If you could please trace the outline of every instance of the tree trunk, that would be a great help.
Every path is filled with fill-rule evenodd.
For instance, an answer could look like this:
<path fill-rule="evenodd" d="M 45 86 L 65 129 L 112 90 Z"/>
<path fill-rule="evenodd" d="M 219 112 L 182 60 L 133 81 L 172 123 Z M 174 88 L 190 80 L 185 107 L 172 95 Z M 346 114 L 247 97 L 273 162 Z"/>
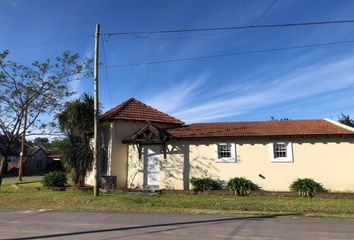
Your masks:
<path fill-rule="evenodd" d="M 71 177 L 74 184 L 76 187 L 79 183 L 79 173 L 78 169 L 74 168 L 71 170 Z"/>
<path fill-rule="evenodd" d="M 23 133 L 21 139 L 21 152 L 19 164 L 18 179 L 20 181 L 22 181 L 22 178 L 24 169 L 24 165 L 26 158 L 26 150 L 25 141 L 27 125 L 27 106 L 25 109 L 24 123 L 23 126 Z"/>
<path fill-rule="evenodd" d="M 10 144 L 8 143 L 6 143 L 5 146 L 5 148 L 0 155 L 0 186 L 1 188 L 3 178 L 5 174 L 7 166 L 8 156 L 9 149 Z"/>
<path fill-rule="evenodd" d="M 85 174 L 83 174 L 81 173 L 79 177 L 79 181 L 78 185 L 79 187 L 83 187 L 85 184 Z"/>
<path fill-rule="evenodd" d="M 6 158 L 2 156 L 1 155 L 0 162 L 0 188 L 2 184 L 2 180 L 4 176 L 6 169 Z"/>

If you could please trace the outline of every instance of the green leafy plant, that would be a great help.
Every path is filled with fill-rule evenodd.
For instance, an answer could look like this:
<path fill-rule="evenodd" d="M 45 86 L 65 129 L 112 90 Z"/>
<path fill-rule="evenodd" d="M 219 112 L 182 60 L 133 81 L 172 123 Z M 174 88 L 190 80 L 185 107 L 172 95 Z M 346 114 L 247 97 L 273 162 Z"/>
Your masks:
<path fill-rule="evenodd" d="M 53 171 L 46 175 L 43 179 L 43 186 L 48 187 L 65 187 L 67 184 L 67 174 L 64 172 L 57 171 Z"/>
<path fill-rule="evenodd" d="M 260 187 L 256 184 L 252 182 L 252 181 L 242 177 L 236 177 L 231 179 L 230 179 L 227 184 L 226 187 L 228 190 L 236 195 L 241 196 L 247 195 L 251 193 L 253 191 L 259 191 L 260 189 Z"/>
<path fill-rule="evenodd" d="M 94 116 L 94 101 L 93 97 L 87 94 L 83 94 L 81 97 L 73 101 L 66 103 L 62 112 L 57 114 L 60 128 L 66 136 L 61 145 L 61 149 L 63 153 L 62 161 L 66 170 L 71 173 L 72 180 L 75 186 L 83 187 L 85 184 L 85 179 L 86 173 L 92 169 L 93 161 L 93 151 L 89 141 L 93 134 Z"/>
<path fill-rule="evenodd" d="M 194 177 L 190 178 L 190 181 L 192 185 L 194 193 L 195 192 L 202 192 L 210 190 L 222 190 L 223 188 L 224 183 L 222 180 L 218 179 L 213 179 L 207 176 L 207 171 L 204 171 L 204 174 L 199 178 Z"/>
<path fill-rule="evenodd" d="M 323 186 L 322 184 L 317 182 L 312 179 L 308 178 L 304 178 L 302 179 L 298 179 L 293 182 L 290 186 L 290 190 L 294 192 L 298 192 L 299 196 L 309 197 L 313 197 L 315 196 L 317 192 L 326 192 L 326 190 Z"/>

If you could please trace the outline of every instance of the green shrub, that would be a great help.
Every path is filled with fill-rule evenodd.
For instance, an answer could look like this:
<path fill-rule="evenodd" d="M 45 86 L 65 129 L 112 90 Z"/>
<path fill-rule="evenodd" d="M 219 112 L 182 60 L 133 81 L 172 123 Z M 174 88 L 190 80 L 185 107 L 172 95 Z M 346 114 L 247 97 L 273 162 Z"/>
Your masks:
<path fill-rule="evenodd" d="M 260 187 L 251 181 L 245 178 L 241 177 L 237 177 L 230 179 L 227 184 L 226 187 L 229 191 L 234 193 L 235 195 L 242 196 L 250 194 L 252 191 L 256 191 L 260 190 Z"/>
<path fill-rule="evenodd" d="M 57 171 L 53 171 L 46 175 L 43 179 L 43 186 L 48 187 L 63 187 L 67 185 L 67 174 L 64 172 Z"/>
<path fill-rule="evenodd" d="M 208 190 L 222 190 L 223 188 L 223 181 L 222 181 L 218 179 L 213 179 L 209 177 L 202 178 L 198 178 L 192 177 L 190 180 L 191 183 L 193 187 L 193 191 L 196 192 L 202 192 Z"/>
<path fill-rule="evenodd" d="M 203 192 L 209 190 L 222 190 L 223 188 L 224 183 L 222 180 L 218 179 L 213 179 L 207 176 L 207 169 L 202 175 L 200 178 L 196 178 L 194 177 L 190 178 L 190 182 L 192 185 L 194 193 L 195 192 Z"/>
<path fill-rule="evenodd" d="M 290 190 L 294 192 L 298 192 L 299 196 L 310 197 L 314 197 L 317 192 L 325 192 L 326 190 L 323 186 L 322 184 L 317 182 L 312 179 L 308 178 L 303 178 L 305 179 L 298 179 L 293 182 L 290 186 Z"/>

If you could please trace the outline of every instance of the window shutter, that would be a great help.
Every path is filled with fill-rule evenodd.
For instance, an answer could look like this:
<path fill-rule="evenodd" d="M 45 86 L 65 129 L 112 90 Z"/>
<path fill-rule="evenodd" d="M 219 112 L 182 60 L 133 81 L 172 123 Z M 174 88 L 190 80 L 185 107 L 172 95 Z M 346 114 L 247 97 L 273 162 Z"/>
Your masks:
<path fill-rule="evenodd" d="M 215 146 L 214 150 L 215 154 L 214 152 L 215 158 L 215 160 L 218 160 L 219 159 L 218 148 L 218 143 L 217 143 L 213 146 Z"/>
<path fill-rule="evenodd" d="M 235 143 L 231 143 L 231 159 L 235 161 L 236 162 L 237 162 L 236 155 L 236 147 Z"/>

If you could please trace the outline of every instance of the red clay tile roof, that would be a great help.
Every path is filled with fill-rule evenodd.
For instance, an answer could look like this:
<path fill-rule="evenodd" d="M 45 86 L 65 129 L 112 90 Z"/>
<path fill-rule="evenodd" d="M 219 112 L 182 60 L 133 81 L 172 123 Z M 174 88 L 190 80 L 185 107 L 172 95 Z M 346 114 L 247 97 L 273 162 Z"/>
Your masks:
<path fill-rule="evenodd" d="M 100 119 L 104 121 L 127 120 L 149 121 L 152 122 L 167 123 L 181 125 L 185 123 L 169 115 L 151 107 L 139 101 L 134 98 L 131 98 L 112 109 L 101 115 Z"/>
<path fill-rule="evenodd" d="M 181 127 L 168 130 L 172 137 L 177 138 L 191 138 L 216 137 L 246 137 L 289 136 L 297 136 L 338 135 L 349 135 L 354 136 L 354 131 L 348 129 L 337 125 L 326 120 L 322 119 L 320 120 L 299 120 L 277 121 L 240 122 L 209 123 L 200 123 L 192 124 Z"/>

